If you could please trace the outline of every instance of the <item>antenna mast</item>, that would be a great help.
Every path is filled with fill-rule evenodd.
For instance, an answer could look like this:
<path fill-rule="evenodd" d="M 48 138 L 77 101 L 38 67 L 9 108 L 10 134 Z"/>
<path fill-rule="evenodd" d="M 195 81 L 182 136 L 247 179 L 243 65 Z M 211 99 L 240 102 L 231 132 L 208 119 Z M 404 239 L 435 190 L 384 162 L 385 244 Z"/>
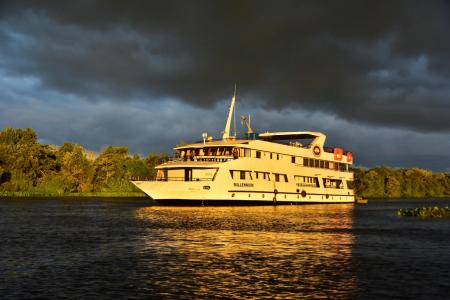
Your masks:
<path fill-rule="evenodd" d="M 232 97 L 228 113 L 226 125 L 223 132 L 223 140 L 228 140 L 231 138 L 230 135 L 231 120 L 233 115 L 235 103 L 236 95 L 236 86 L 235 84 L 235 88 L 233 97 Z M 234 136 L 233 138 L 235 138 Z"/>
<path fill-rule="evenodd" d="M 235 139 L 237 135 L 236 130 L 236 109 L 234 109 L 233 112 L 234 129 L 234 137 Z M 235 83 L 234 96 L 235 97 L 236 95 L 237 85 Z"/>

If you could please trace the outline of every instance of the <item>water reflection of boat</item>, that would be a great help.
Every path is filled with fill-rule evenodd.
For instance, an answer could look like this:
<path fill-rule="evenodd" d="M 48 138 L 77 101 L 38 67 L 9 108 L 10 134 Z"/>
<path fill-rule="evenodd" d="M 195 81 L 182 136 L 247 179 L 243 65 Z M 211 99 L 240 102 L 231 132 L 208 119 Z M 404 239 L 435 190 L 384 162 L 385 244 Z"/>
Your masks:
<path fill-rule="evenodd" d="M 357 197 L 355 201 L 357 204 L 366 204 L 368 203 L 368 199 L 363 197 Z"/>
<path fill-rule="evenodd" d="M 170 296 L 179 293 L 181 289 L 192 298 L 263 298 L 272 299 L 276 296 L 285 299 L 291 298 L 298 299 L 306 297 L 352 299 L 357 286 L 352 257 L 352 248 L 355 241 L 352 230 L 353 222 L 353 204 L 339 204 L 331 206 L 318 205 L 298 206 L 225 207 L 174 207 L 154 206 L 137 209 L 136 219 L 145 224 L 146 232 L 141 235 L 141 246 L 140 253 L 150 258 L 149 264 L 155 271 L 154 278 L 171 278 L 175 275 L 179 282 L 175 286 L 172 280 L 161 280 L 156 282 L 155 290 L 162 290 Z"/>
<path fill-rule="evenodd" d="M 222 139 L 216 140 L 204 132 L 202 142 L 175 147 L 176 158 L 157 166 L 157 175 L 154 181 L 141 180 L 133 181 L 136 186 L 156 201 L 164 203 L 172 203 L 181 202 L 189 204 L 199 203 L 226 204 L 239 202 L 247 204 L 300 203 L 331 203 L 354 202 L 354 194 L 347 181 L 353 181 L 353 172 L 348 168 L 353 162 L 353 154 L 340 148 L 325 148 L 326 137 L 323 133 L 310 131 L 288 132 L 276 132 L 254 133 L 250 125 L 250 118 L 242 117 L 247 129 L 246 137 L 239 139 L 230 133 L 235 103 L 235 96 L 233 96 L 229 110 L 227 120 Z"/>

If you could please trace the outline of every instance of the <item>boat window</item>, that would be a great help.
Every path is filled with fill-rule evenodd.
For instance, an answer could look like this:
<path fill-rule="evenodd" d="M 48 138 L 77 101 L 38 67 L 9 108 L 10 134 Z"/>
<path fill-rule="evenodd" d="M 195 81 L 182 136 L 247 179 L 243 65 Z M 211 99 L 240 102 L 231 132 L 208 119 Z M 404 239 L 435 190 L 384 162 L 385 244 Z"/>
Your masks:
<path fill-rule="evenodd" d="M 320 164 L 319 160 L 314 160 L 314 166 L 315 168 L 319 168 L 320 166 Z"/>
<path fill-rule="evenodd" d="M 279 160 L 280 156 L 279 158 L 279 154 L 277 154 L 277 160 Z"/>
<path fill-rule="evenodd" d="M 325 168 L 328 169 L 329 169 L 329 164 L 330 162 L 329 161 L 325 161 Z"/>
<path fill-rule="evenodd" d="M 231 170 L 229 171 L 232 179 L 234 179 L 234 172 L 235 171 Z"/>
<path fill-rule="evenodd" d="M 304 186 L 315 187 L 319 187 L 319 182 L 317 177 L 304 176 L 298 175 L 294 175 L 294 181 L 295 181 L 297 186 Z M 288 179 L 286 178 L 285 178 L 286 180 Z"/>
<path fill-rule="evenodd" d="M 240 179 L 243 180 L 245 179 L 245 171 L 240 171 Z"/>
<path fill-rule="evenodd" d="M 288 182 L 288 179 L 286 174 L 280 174 L 274 173 L 274 177 L 276 182 Z"/>
<path fill-rule="evenodd" d="M 244 156 L 247 157 L 251 157 L 251 149 L 244 149 Z"/>
<path fill-rule="evenodd" d="M 342 180 L 338 179 L 323 178 L 323 183 L 325 188 L 330 188 L 341 189 L 343 188 L 343 184 Z"/>
<path fill-rule="evenodd" d="M 233 148 L 232 153 L 234 159 L 235 157 L 235 159 L 239 157 L 240 156 L 240 152 L 239 148 Z"/>
<path fill-rule="evenodd" d="M 325 166 L 325 162 L 322 160 L 320 160 L 320 168 L 324 168 Z"/>
<path fill-rule="evenodd" d="M 166 177 L 168 176 L 164 177 L 165 174 L 163 170 L 157 170 L 156 180 L 161 181 L 165 180 L 165 178 L 168 178 Z M 167 174 L 167 172 L 165 173 Z"/>
<path fill-rule="evenodd" d="M 339 170 L 342 171 L 348 171 L 348 164 L 343 163 L 339 163 Z"/>
<path fill-rule="evenodd" d="M 274 154 L 270 153 L 270 159 L 272 159 L 272 155 Z"/>
<path fill-rule="evenodd" d="M 291 157 L 291 162 L 294 163 L 296 162 L 296 157 L 294 156 Z"/>
<path fill-rule="evenodd" d="M 261 152 L 260 151 L 256 151 L 256 158 L 261 158 Z"/>

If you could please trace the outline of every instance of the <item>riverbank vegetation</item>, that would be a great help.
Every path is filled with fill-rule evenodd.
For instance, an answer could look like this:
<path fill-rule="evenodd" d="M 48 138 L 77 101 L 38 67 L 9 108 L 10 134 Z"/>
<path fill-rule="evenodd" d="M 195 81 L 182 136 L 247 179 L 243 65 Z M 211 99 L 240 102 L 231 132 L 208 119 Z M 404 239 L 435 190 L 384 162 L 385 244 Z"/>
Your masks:
<path fill-rule="evenodd" d="M 107 146 L 98 154 L 85 150 L 79 145 L 67 142 L 60 146 L 54 146 L 37 143 L 37 134 L 31 129 L 23 129 L 5 128 L 0 133 L 0 196 L 59 196 L 63 195 L 124 196 L 134 196 L 145 195 L 129 182 L 133 178 L 155 179 L 155 166 L 168 159 L 168 155 L 161 153 L 151 153 L 145 157 L 129 154 L 126 147 Z M 421 169 L 396 169 L 384 167 L 370 169 L 355 169 L 354 189 L 358 196 L 373 198 L 414 197 L 441 197 L 450 196 L 450 173 L 434 173 L 430 171 Z"/>
<path fill-rule="evenodd" d="M 443 207 L 438 207 L 434 206 L 436 207 L 423 207 L 417 208 L 403 209 L 399 209 L 397 213 L 398 216 L 410 216 L 422 218 L 450 218 L 450 208 L 449 206 Z"/>
<path fill-rule="evenodd" d="M 354 183 L 355 193 L 360 196 L 368 198 L 413 198 L 436 197 L 450 197 L 450 173 L 439 173 L 417 168 L 403 169 L 397 169 L 385 167 L 378 167 L 371 169 L 364 169 L 360 168 L 354 170 L 354 175 L 355 179 Z"/>
<path fill-rule="evenodd" d="M 142 158 L 137 155 L 129 155 L 127 147 L 106 147 L 97 155 L 93 155 L 78 145 L 68 142 L 59 147 L 41 144 L 37 143 L 37 134 L 31 129 L 20 129 L 6 128 L 0 132 L 0 195 L 7 196 L 47 196 L 70 195 L 76 193 L 80 195 L 113 196 L 133 196 L 144 195 L 129 181 L 134 177 L 154 179 L 156 165 L 167 159 L 167 155 L 163 154 L 151 153 L 146 157 Z"/>

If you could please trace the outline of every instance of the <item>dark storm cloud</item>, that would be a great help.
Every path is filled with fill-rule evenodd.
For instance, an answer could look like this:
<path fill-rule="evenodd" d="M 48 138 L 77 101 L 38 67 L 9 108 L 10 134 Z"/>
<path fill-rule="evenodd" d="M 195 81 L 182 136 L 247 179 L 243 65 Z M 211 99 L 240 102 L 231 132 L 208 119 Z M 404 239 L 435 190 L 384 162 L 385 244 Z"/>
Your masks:
<path fill-rule="evenodd" d="M 401 127 L 419 131 L 450 131 L 450 19 L 448 2 L 442 1 L 146 1 L 50 1 L 0 3 L 0 66 L 10 75 L 36 77 L 42 85 L 91 100 L 109 98 L 117 100 L 148 99 L 171 97 L 198 106 L 211 106 L 231 94 L 233 82 L 238 82 L 242 95 L 265 107 L 278 109 L 289 108 L 322 111 L 352 121 L 377 125 Z"/>

